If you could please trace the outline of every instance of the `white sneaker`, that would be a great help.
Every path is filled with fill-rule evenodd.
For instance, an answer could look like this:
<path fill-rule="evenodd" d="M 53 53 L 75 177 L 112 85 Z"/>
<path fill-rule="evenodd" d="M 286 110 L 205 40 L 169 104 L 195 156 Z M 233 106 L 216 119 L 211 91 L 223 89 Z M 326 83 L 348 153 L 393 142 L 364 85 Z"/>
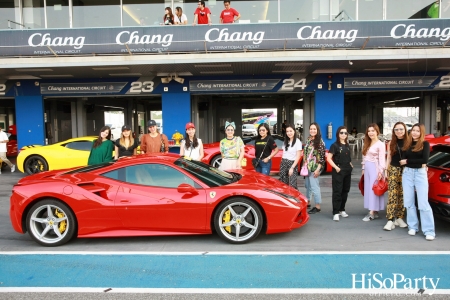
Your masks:
<path fill-rule="evenodd" d="M 374 220 L 374 216 L 372 214 L 368 213 L 362 220 L 366 222 L 369 221 Z"/>
<path fill-rule="evenodd" d="M 401 219 L 403 218 L 397 218 L 394 223 L 396 225 L 402 228 L 406 228 L 408 225 Z"/>
<path fill-rule="evenodd" d="M 390 231 L 395 228 L 394 222 L 390 220 L 389 220 L 386 225 L 385 225 L 383 229 L 387 231 Z"/>
<path fill-rule="evenodd" d="M 430 235 L 426 235 L 426 240 L 428 241 L 432 241 L 436 238 L 435 237 Z"/>
<path fill-rule="evenodd" d="M 341 215 L 337 214 L 334 214 L 333 219 L 333 221 L 339 221 L 339 216 Z"/>
<path fill-rule="evenodd" d="M 417 233 L 416 232 L 414 229 L 410 229 L 408 232 L 409 235 L 413 236 Z"/>
<path fill-rule="evenodd" d="M 16 167 L 15 165 L 12 165 L 11 170 L 11 172 L 14 172 Z"/>
<path fill-rule="evenodd" d="M 339 214 L 343 217 L 346 218 L 349 216 L 345 211 L 341 211 Z"/>

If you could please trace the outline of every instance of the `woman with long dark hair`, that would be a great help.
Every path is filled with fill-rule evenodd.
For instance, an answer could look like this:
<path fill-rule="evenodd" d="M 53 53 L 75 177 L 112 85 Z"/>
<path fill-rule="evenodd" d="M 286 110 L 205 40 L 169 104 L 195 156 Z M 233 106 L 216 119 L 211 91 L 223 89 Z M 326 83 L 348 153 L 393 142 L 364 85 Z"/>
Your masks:
<path fill-rule="evenodd" d="M 407 213 L 408 235 L 415 235 L 419 230 L 419 225 L 415 202 L 415 191 L 417 194 L 417 201 L 420 214 L 420 222 L 422 230 L 428 241 L 434 240 L 435 236 L 435 230 L 433 213 L 428 201 L 428 182 L 426 165 L 430 154 L 430 146 L 428 142 L 424 140 L 425 132 L 425 125 L 417 123 L 412 127 L 411 132 L 406 140 L 402 149 L 405 157 L 399 163 L 405 167 L 403 173 L 402 182 L 404 197 L 404 203 Z"/>
<path fill-rule="evenodd" d="M 139 145 L 138 140 L 134 138 L 131 132 L 131 127 L 127 125 L 123 125 L 125 126 L 122 126 L 122 130 L 121 137 L 115 141 L 115 159 L 117 159 L 121 157 L 136 155 L 137 149 Z"/>
<path fill-rule="evenodd" d="M 284 139 L 283 154 L 280 166 L 280 170 L 279 175 L 280 176 L 279 180 L 297 189 L 297 183 L 298 165 L 301 155 L 302 149 L 302 145 L 300 141 L 296 136 L 295 126 L 288 124 L 286 127 L 286 135 Z"/>
<path fill-rule="evenodd" d="M 165 10 L 165 12 L 163 20 L 163 24 L 166 25 L 171 25 L 175 24 L 174 15 L 173 15 L 171 7 L 166 7 Z"/>
<path fill-rule="evenodd" d="M 322 201 L 321 198 L 321 194 L 319 182 L 319 178 L 321 171 L 325 164 L 325 145 L 322 139 L 320 127 L 316 122 L 310 123 L 309 131 L 310 135 L 307 140 L 304 151 L 303 163 L 307 166 L 308 170 L 308 174 L 305 178 L 306 195 L 310 204 L 311 196 L 314 196 L 315 206 L 308 212 L 312 215 L 321 211 L 320 205 Z"/>
<path fill-rule="evenodd" d="M 336 141 L 331 146 L 328 153 L 327 160 L 332 167 L 332 194 L 333 216 L 333 221 L 339 221 L 340 216 L 345 218 L 349 215 L 345 212 L 345 207 L 347 200 L 351 182 L 351 175 L 353 168 L 351 161 L 351 153 L 348 141 L 348 135 L 349 133 L 346 126 L 341 126 L 337 129 L 336 136 Z"/>
<path fill-rule="evenodd" d="M 258 127 L 258 134 L 255 139 L 255 157 L 260 160 L 256 168 L 256 171 L 269 176 L 272 164 L 272 158 L 277 154 L 279 150 L 274 139 L 270 134 L 269 125 L 265 123 L 261 123 Z"/>
<path fill-rule="evenodd" d="M 175 24 L 178 25 L 186 25 L 188 21 L 186 16 L 183 12 L 182 8 L 180 7 L 176 7 L 176 14 L 174 15 L 175 19 Z"/>
<path fill-rule="evenodd" d="M 203 146 L 202 141 L 196 137 L 196 131 L 194 123 L 188 122 L 185 127 L 186 131 L 185 138 L 181 143 L 180 148 L 180 156 L 188 157 L 193 160 L 200 161 L 204 157 Z"/>
<path fill-rule="evenodd" d="M 105 126 L 101 128 L 98 138 L 93 142 L 93 143 L 88 160 L 88 165 L 93 165 L 102 163 L 112 161 L 113 159 L 112 153 L 114 149 L 114 143 L 110 140 L 111 136 L 111 130 L 109 126 Z"/>
<path fill-rule="evenodd" d="M 407 128 L 403 122 L 396 122 L 392 131 L 392 138 L 388 145 L 386 165 L 387 167 L 385 177 L 388 178 L 388 200 L 386 213 L 387 223 L 383 229 L 387 231 L 394 229 L 396 225 L 403 228 L 407 227 L 407 225 L 403 220 L 405 212 L 403 197 L 402 178 L 402 173 L 403 169 L 399 162 L 405 157 L 401 150 L 405 141 L 408 137 Z"/>
<path fill-rule="evenodd" d="M 364 176 L 364 208 L 368 209 L 369 213 L 363 218 L 363 221 L 370 221 L 379 218 L 378 212 L 384 209 L 384 195 L 380 196 L 377 196 L 372 189 L 373 185 L 376 180 L 380 180 L 383 176 L 385 168 L 385 144 L 378 139 L 380 132 L 378 125 L 374 123 L 368 125 L 365 134 L 364 146 L 362 152 L 363 156 L 362 165 L 362 173 Z"/>

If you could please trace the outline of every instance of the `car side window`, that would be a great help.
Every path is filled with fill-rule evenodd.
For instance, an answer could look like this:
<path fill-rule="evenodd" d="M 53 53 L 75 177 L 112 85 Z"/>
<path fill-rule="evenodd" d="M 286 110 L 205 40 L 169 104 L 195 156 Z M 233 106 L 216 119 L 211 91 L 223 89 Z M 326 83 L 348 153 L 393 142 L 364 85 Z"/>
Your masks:
<path fill-rule="evenodd" d="M 129 183 L 150 186 L 154 186 L 170 188 L 177 188 L 180 184 L 185 183 L 189 184 L 197 188 L 200 187 L 194 181 L 187 176 L 181 172 L 169 166 L 160 164 L 143 164 L 139 165 L 130 166 L 125 168 L 125 181 Z"/>
<path fill-rule="evenodd" d="M 76 141 L 65 144 L 64 147 L 69 149 L 86 151 L 90 151 L 92 147 L 93 144 L 92 141 Z"/>

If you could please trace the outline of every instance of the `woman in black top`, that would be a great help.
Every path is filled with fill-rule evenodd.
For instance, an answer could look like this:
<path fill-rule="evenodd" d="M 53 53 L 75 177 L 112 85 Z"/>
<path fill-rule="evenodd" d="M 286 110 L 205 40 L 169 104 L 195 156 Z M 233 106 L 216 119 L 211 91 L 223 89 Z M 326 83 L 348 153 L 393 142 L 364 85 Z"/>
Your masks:
<path fill-rule="evenodd" d="M 408 137 L 406 125 L 402 122 L 396 122 L 392 131 L 392 140 L 389 142 L 388 147 L 385 173 L 385 177 L 388 178 L 388 199 L 386 215 L 388 221 L 383 230 L 389 231 L 395 228 L 395 225 L 404 228 L 408 226 L 403 219 L 405 214 L 405 210 L 403 201 L 402 172 L 403 169 L 400 164 L 400 160 L 405 157 L 401 150 L 404 146 L 404 142 Z"/>
<path fill-rule="evenodd" d="M 269 125 L 265 123 L 261 123 L 258 128 L 258 135 L 255 140 L 255 156 L 259 161 L 257 168 L 256 166 L 256 171 L 264 174 L 269 176 L 272 164 L 272 158 L 277 154 L 279 150 L 277 146 L 275 141 L 271 135 L 269 129 Z"/>
<path fill-rule="evenodd" d="M 328 163 L 333 167 L 332 172 L 332 193 L 333 215 L 333 220 L 338 222 L 340 216 L 345 218 L 349 216 L 345 211 L 345 207 L 347 200 L 351 182 L 351 175 L 353 168 L 351 161 L 351 154 L 348 142 L 348 131 L 345 126 L 341 126 L 337 129 L 336 136 L 336 142 L 331 145 L 327 158 Z"/>
<path fill-rule="evenodd" d="M 165 10 L 165 14 L 163 19 L 164 23 L 162 24 L 167 25 L 173 25 L 175 23 L 174 19 L 174 15 L 173 15 L 171 7 L 166 7 Z"/>
<path fill-rule="evenodd" d="M 400 161 L 400 165 L 405 166 L 402 177 L 402 182 L 404 197 L 404 205 L 407 211 L 408 235 L 415 235 L 419 229 L 419 225 L 415 203 L 415 191 L 417 195 L 417 201 L 420 212 L 420 222 L 422 230 L 428 241 L 434 240 L 435 236 L 435 230 L 433 214 L 428 201 L 428 191 L 427 164 L 430 152 L 430 146 L 428 142 L 424 140 L 425 132 L 425 126 L 422 124 L 416 124 L 412 127 L 411 132 L 406 140 L 402 149 L 402 156 L 404 153 L 404 158 Z"/>
<path fill-rule="evenodd" d="M 139 144 L 138 143 L 138 139 L 136 139 L 132 136 L 131 131 L 131 127 L 125 124 L 122 128 L 122 133 L 120 138 L 116 140 L 115 145 L 115 158 L 116 160 L 121 157 L 128 156 L 136 155 L 137 148 Z"/>

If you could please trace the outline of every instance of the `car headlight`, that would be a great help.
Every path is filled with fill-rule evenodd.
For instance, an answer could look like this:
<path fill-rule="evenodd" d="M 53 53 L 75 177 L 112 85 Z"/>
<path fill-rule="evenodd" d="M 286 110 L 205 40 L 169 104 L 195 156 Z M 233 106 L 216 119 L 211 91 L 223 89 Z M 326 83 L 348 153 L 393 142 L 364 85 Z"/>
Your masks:
<path fill-rule="evenodd" d="M 291 201 L 291 202 L 296 203 L 300 203 L 300 200 L 290 195 L 282 193 L 269 189 L 264 189 L 264 190 L 277 195 Z"/>

